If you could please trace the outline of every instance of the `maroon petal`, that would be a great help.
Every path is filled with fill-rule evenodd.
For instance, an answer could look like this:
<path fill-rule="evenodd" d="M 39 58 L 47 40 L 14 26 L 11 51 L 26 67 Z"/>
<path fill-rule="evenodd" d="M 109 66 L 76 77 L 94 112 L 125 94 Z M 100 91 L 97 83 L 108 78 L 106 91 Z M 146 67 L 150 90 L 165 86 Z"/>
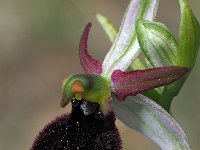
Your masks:
<path fill-rule="evenodd" d="M 124 100 L 125 98 L 126 97 L 130 95 L 134 96 L 142 92 L 158 87 L 165 85 L 167 85 L 177 80 L 187 73 L 190 69 L 183 67 L 174 66 L 170 66 L 168 67 L 161 67 L 150 69 L 143 70 L 139 70 L 128 72 L 124 72 L 120 70 L 115 70 L 112 74 L 111 78 L 112 82 L 113 90 L 116 96 L 119 100 Z"/>
<path fill-rule="evenodd" d="M 87 47 L 87 42 L 90 29 L 92 25 L 91 23 L 88 23 L 86 26 L 81 38 L 79 48 L 79 55 L 81 64 L 85 71 L 85 73 L 90 74 L 101 74 L 102 70 L 102 66 L 101 63 L 91 57 L 88 52 Z"/>

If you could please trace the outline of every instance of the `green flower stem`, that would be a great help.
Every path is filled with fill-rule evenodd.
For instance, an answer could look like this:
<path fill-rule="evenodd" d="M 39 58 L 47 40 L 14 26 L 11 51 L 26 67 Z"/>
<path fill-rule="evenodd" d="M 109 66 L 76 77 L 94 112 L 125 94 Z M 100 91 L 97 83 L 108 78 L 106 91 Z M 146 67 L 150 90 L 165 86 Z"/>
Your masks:
<path fill-rule="evenodd" d="M 170 110 L 171 103 L 174 97 L 174 94 L 170 93 L 168 90 L 168 88 L 164 88 L 161 98 L 159 101 L 159 105 L 163 107 L 168 113 Z"/>
<path fill-rule="evenodd" d="M 161 93 L 159 92 L 160 90 L 160 88 L 156 88 L 158 89 L 153 89 L 145 92 L 143 93 L 142 94 L 148 97 L 158 103 L 161 96 Z"/>
<path fill-rule="evenodd" d="M 160 98 L 158 103 L 167 111 L 170 112 L 170 109 L 171 103 L 174 97 L 177 96 L 186 80 L 188 76 L 186 76 L 177 81 L 167 86 L 165 86 L 162 94 Z"/>

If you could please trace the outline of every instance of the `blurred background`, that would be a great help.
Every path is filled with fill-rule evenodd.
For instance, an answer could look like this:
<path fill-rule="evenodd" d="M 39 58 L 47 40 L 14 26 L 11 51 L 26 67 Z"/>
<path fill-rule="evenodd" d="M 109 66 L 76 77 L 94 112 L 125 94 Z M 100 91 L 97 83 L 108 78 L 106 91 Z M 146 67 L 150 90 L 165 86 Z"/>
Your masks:
<path fill-rule="evenodd" d="M 63 79 L 70 74 L 82 73 L 83 71 L 79 62 L 78 55 L 78 50 L 79 40 L 83 30 L 87 22 L 91 21 L 93 25 L 89 40 L 89 48 L 92 55 L 96 58 L 102 61 L 104 57 L 111 45 L 107 37 L 94 17 L 94 13 L 99 12 L 111 19 L 118 29 L 129 0 L 103 0 L 99 1 L 89 0 L 36 0 L 32 1 L 22 0 L 0 0 L 0 150 L 26 150 L 30 148 L 34 139 L 43 126 L 57 116 L 61 114 L 69 111 L 70 107 L 64 109 L 59 106 L 61 95 L 60 87 Z M 198 150 L 200 146 L 200 52 L 195 67 L 179 95 L 173 102 L 171 112 L 185 130 L 190 140 L 194 150 Z M 123 141 L 124 150 L 134 150 L 159 149 L 154 143 L 142 135 L 124 126 L 121 122 L 117 121 L 117 124 L 120 130 Z M 174 33 L 177 38 L 180 16 L 178 0 L 161 0 L 158 12 L 157 20 L 166 24 Z M 188 0 L 199 21 L 200 21 L 200 0 Z"/>

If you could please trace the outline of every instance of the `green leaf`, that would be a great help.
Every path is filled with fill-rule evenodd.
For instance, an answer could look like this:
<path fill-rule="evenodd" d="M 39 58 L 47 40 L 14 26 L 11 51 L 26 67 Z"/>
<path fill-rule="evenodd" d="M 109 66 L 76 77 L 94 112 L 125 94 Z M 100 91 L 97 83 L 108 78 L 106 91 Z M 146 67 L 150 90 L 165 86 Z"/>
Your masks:
<path fill-rule="evenodd" d="M 183 66 L 191 68 L 194 66 L 197 55 L 199 49 L 200 43 L 200 27 L 198 22 L 193 13 L 186 0 L 179 0 L 180 5 L 181 9 L 181 20 L 179 32 L 179 36 L 178 55 L 177 64 L 181 66 Z"/>
<path fill-rule="evenodd" d="M 104 16 L 100 14 L 96 14 L 95 16 L 97 20 L 100 24 L 108 36 L 111 42 L 113 43 L 117 35 L 117 31 L 116 29 L 109 19 Z"/>
<path fill-rule="evenodd" d="M 113 104 L 115 113 L 118 119 L 124 123 L 124 124 L 133 129 L 134 129 L 148 137 L 153 141 L 163 150 L 191 150 L 190 144 L 188 139 L 186 135 L 183 130 L 173 117 L 160 106 L 150 99 L 144 96 L 140 95 L 133 97 L 127 97 L 125 101 L 122 102 L 117 100 L 114 97 Z"/>
<path fill-rule="evenodd" d="M 177 50 L 178 45 L 175 39 L 169 30 L 166 26 L 162 24 L 157 22 L 153 22 L 144 20 L 139 20 L 137 23 L 136 28 L 138 40 L 142 50 L 145 56 L 151 64 L 152 66 L 157 67 L 166 66 L 170 66 L 175 65 L 176 56 Z"/>

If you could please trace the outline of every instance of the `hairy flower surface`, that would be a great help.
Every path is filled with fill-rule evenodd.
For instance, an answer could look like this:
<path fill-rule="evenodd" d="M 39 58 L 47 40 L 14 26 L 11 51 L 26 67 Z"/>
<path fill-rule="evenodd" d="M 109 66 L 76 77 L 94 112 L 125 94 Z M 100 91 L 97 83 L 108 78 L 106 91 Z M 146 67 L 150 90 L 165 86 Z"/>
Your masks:
<path fill-rule="evenodd" d="M 40 132 L 33 145 L 31 149 L 34 150 L 78 150 L 121 150 L 121 141 L 118 130 L 115 125 L 115 117 L 113 112 L 111 112 L 105 116 L 99 113 L 98 108 L 93 112 L 89 115 L 84 115 L 84 111 L 81 109 L 81 105 L 84 105 L 85 101 L 78 101 L 74 99 L 72 101 L 72 112 L 69 114 L 65 114 L 56 118 L 55 120 L 50 123 Z"/>

